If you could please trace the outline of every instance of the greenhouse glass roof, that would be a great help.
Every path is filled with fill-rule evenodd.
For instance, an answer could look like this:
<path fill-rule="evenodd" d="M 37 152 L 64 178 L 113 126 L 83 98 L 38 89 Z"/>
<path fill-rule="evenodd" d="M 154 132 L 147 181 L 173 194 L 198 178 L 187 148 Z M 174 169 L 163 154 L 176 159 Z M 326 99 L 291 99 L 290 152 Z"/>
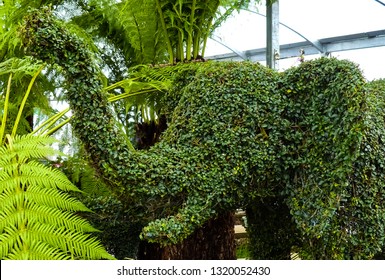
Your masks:
<path fill-rule="evenodd" d="M 328 55 L 351 60 L 359 64 L 368 80 L 385 77 L 384 67 L 385 63 L 385 1 L 380 0 L 279 0 L 279 35 L 280 53 L 279 68 L 283 70 L 299 63 L 300 51 L 305 52 L 304 56 L 306 60 L 322 55 Z M 208 43 L 205 56 L 210 58 L 240 60 L 248 59 L 265 63 L 266 33 L 266 8 L 264 0 L 260 5 L 235 13 L 215 31 Z"/>

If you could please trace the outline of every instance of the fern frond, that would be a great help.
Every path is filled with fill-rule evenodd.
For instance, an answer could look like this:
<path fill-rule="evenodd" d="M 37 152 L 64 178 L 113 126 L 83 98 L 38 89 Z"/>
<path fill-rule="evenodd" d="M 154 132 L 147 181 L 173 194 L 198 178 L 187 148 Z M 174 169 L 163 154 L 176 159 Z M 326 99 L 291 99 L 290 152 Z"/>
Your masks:
<path fill-rule="evenodd" d="M 28 230 L 28 237 L 32 240 L 40 240 L 45 243 L 57 248 L 64 252 L 72 258 L 76 259 L 82 256 L 83 259 L 113 259 L 110 255 L 106 253 L 104 249 L 95 238 L 90 236 L 89 234 L 85 234 L 82 232 L 70 230 L 63 227 L 61 228 L 57 228 L 47 224 L 33 224 Z"/>
<path fill-rule="evenodd" d="M 20 230 L 14 226 L 11 226 L 5 229 L 7 233 L 0 235 L 0 259 L 27 260 L 61 260 L 70 259 L 70 256 L 55 246 L 45 242 L 41 241 L 38 236 L 33 235 L 30 230 L 24 231 L 23 235 L 20 234 Z"/>
<path fill-rule="evenodd" d="M 17 167 L 17 164 L 12 165 L 6 166 L 1 169 L 0 176 L 0 194 L 5 193 L 14 192 L 15 190 L 15 186 L 20 186 L 21 184 L 21 179 L 19 176 L 12 174 L 14 170 L 15 167 Z"/>
<path fill-rule="evenodd" d="M 38 205 L 24 201 L 24 195 L 22 195 L 13 197 L 13 202 L 22 202 L 17 205 L 10 203 L 1 207 L 0 218 L 0 231 L 5 229 L 8 225 L 22 225 L 26 221 L 31 221 L 38 224 L 49 224 L 54 226 L 57 228 L 63 227 L 70 230 L 85 232 L 97 232 L 97 230 L 91 226 L 89 222 L 83 219 L 76 214 L 45 206 Z"/>
<path fill-rule="evenodd" d="M 0 230 L 1 234 L 0 235 L 0 260 L 7 259 L 7 256 L 11 255 L 14 250 L 19 247 L 20 241 L 19 242 L 20 237 L 16 227 L 11 224 L 11 225 L 7 226 L 3 231 Z"/>
<path fill-rule="evenodd" d="M 32 240 L 29 246 L 27 251 L 19 248 L 8 255 L 6 259 L 15 260 L 69 260 L 70 258 L 69 256 L 58 249 L 47 244 L 42 242 Z"/>
<path fill-rule="evenodd" d="M 45 223 L 53 225 L 57 227 L 63 227 L 67 229 L 72 230 L 84 232 L 95 232 L 99 231 L 92 227 L 90 223 L 86 220 L 70 212 L 65 212 L 55 208 L 33 204 L 28 204 L 28 208 L 25 212 L 25 216 L 30 219 L 33 218 L 41 223 Z M 39 218 L 35 217 L 39 215 Z"/>
<path fill-rule="evenodd" d="M 71 236 L 67 243 L 67 247 L 69 251 L 72 254 L 76 256 L 81 254 L 86 257 L 84 258 L 87 259 L 114 259 L 110 256 L 112 255 L 107 254 L 105 250 L 99 243 L 96 238 L 78 234 Z"/>
<path fill-rule="evenodd" d="M 26 199 L 40 205 L 48 206 L 49 207 L 54 207 L 63 210 L 77 212 L 77 211 L 86 212 L 91 211 L 86 207 L 80 201 L 66 193 L 57 192 L 55 189 L 42 188 L 39 186 L 32 186 L 32 185 L 28 187 L 28 192 L 26 192 Z"/>
<path fill-rule="evenodd" d="M 27 158 L 31 159 L 36 158 L 45 158 L 56 155 L 61 153 L 52 148 L 53 147 L 48 146 L 58 141 L 51 137 L 36 137 L 30 134 L 22 135 L 23 136 L 16 135 L 11 143 L 8 142 L 5 147 L 5 149 L 0 149 L 0 158 L 3 156 L 9 157 L 13 157 L 17 156 L 21 160 Z"/>
<path fill-rule="evenodd" d="M 28 184 L 34 186 L 44 186 L 44 188 L 57 188 L 64 191 L 71 191 L 80 192 L 68 179 L 63 173 L 58 170 L 45 166 L 38 162 L 30 161 L 20 166 L 20 171 L 22 172 L 21 181 L 22 184 Z"/>
<path fill-rule="evenodd" d="M 119 17 L 120 17 L 126 33 L 127 34 L 131 44 L 135 48 L 138 63 L 145 64 L 156 64 L 165 60 L 165 54 L 167 51 L 167 40 L 169 40 L 161 30 L 162 27 L 160 21 L 159 15 L 157 11 L 156 1 L 140 0 L 136 0 L 134 1 L 125 1 L 124 5 L 120 11 Z"/>
<path fill-rule="evenodd" d="M 56 142 L 57 142 L 57 140 L 51 137 L 36 137 L 30 134 L 25 134 L 27 135 L 17 135 L 15 136 L 13 141 L 13 145 L 16 149 L 20 147 L 20 151 L 24 148 L 29 150 L 30 149 L 35 149 L 50 145 Z M 56 150 L 52 149 L 53 153 Z"/>
<path fill-rule="evenodd" d="M 14 35 L 17 34 L 18 30 L 19 27 L 17 25 L 13 25 L 3 32 L 0 33 L 0 53 L 1 57 L 0 58 L 4 58 L 3 57 L 7 52 L 13 54 L 17 51 L 16 50 L 20 48 L 21 42 L 19 37 Z"/>
<path fill-rule="evenodd" d="M 13 205 L 19 203 L 18 199 L 23 199 L 42 205 L 50 207 L 54 207 L 63 210 L 71 211 L 73 212 L 78 211 L 82 211 L 86 212 L 91 211 L 84 206 L 81 202 L 65 193 L 58 192 L 54 189 L 44 188 L 38 186 L 34 186 L 30 185 L 32 186 L 28 186 L 28 191 L 22 193 L 16 194 L 18 193 L 10 193 L 9 190 L 5 191 L 0 196 L 0 209 L 9 205 Z M 24 197 L 17 197 L 22 194 Z"/>
<path fill-rule="evenodd" d="M 31 57 L 25 57 L 21 58 L 13 57 L 9 59 L 0 63 L 0 75 L 8 75 L 11 73 L 13 74 L 13 78 L 16 83 L 27 76 L 32 77 L 36 74 L 39 69 L 43 64 L 35 59 Z"/>
<path fill-rule="evenodd" d="M 0 148 L 0 259 L 113 259 L 90 233 L 98 231 L 90 223 L 75 213 L 81 211 L 90 211 L 83 204 L 70 196 L 66 191 L 79 191 L 62 173 L 37 161 L 36 158 L 46 157 L 54 151 L 46 145 L 53 143 L 53 139 L 46 137 L 39 137 L 30 135 L 13 137 L 7 135 L 7 145 Z"/>

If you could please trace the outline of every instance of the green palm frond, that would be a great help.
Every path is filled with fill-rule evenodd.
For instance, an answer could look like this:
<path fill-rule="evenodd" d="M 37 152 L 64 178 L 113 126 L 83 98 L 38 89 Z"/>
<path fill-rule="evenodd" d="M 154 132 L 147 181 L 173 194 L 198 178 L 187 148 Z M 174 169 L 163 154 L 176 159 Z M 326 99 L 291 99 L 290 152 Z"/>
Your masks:
<path fill-rule="evenodd" d="M 53 154 L 53 149 L 46 146 L 54 141 L 47 137 L 26 135 L 13 137 L 7 136 L 7 142 L 0 150 L 0 259 L 112 259 L 113 257 L 109 255 L 96 239 L 89 234 L 96 231 L 90 223 L 78 216 L 76 212 L 89 211 L 83 204 L 64 191 L 79 191 L 62 173 L 44 165 L 37 159 L 47 157 Z"/>

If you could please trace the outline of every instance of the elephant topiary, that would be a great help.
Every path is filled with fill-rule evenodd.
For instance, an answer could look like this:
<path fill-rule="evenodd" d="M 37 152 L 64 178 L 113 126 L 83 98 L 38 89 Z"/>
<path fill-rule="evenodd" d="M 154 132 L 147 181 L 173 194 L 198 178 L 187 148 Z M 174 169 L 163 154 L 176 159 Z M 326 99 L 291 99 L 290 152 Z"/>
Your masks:
<path fill-rule="evenodd" d="M 66 95 L 74 115 L 72 125 L 77 135 L 82 141 L 94 167 L 122 202 L 135 208 L 137 217 L 150 221 L 142 230 L 142 238 L 165 245 L 179 243 L 211 218 L 221 213 L 241 207 L 253 208 L 253 201 L 274 201 L 274 196 L 284 202 L 297 236 L 292 245 L 298 245 L 303 258 L 369 258 L 382 249 L 383 244 L 385 211 L 382 205 L 385 193 L 383 180 L 379 175 L 384 167 L 383 130 L 383 118 L 373 114 L 373 95 L 366 88 L 366 84 L 358 68 L 351 62 L 325 58 L 305 63 L 299 67 L 280 73 L 251 62 L 209 62 L 201 64 L 188 64 L 174 82 L 169 126 L 162 136 L 160 142 L 147 151 L 133 151 L 116 126 L 91 55 L 77 37 L 71 34 L 46 10 L 32 12 L 26 19 L 20 33 L 25 45 L 32 55 L 47 62 L 61 66 L 70 86 Z M 280 221 L 256 220 L 265 224 L 250 224 L 251 233 L 256 227 L 267 226 Z M 369 232 L 365 231 L 367 226 L 376 228 Z M 264 241 L 258 236 L 258 242 Z"/>

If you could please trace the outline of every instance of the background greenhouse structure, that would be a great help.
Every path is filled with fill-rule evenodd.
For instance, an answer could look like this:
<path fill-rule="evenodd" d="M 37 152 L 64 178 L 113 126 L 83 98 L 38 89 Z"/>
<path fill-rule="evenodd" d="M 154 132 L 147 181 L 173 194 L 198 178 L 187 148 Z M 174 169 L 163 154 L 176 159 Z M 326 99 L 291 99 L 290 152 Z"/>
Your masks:
<path fill-rule="evenodd" d="M 224 260 L 247 259 L 285 260 L 300 259 L 385 259 L 385 72 L 385 1 L 375 0 L 257 0 L 49 0 L 37 1 L 15 0 L 0 2 L 0 259 L 53 259 Z"/>
<path fill-rule="evenodd" d="M 385 44 L 384 15 L 385 6 L 384 1 L 370 0 L 307 1 L 299 0 L 288 1 L 282 0 L 276 3 L 278 12 L 276 16 L 279 23 L 278 30 L 278 41 L 280 46 L 279 69 L 283 70 L 299 64 L 302 49 L 306 60 L 324 55 L 337 57 L 343 59 L 349 59 L 359 64 L 368 79 L 383 78 L 382 66 L 385 61 L 383 53 Z M 266 57 L 267 23 L 265 2 L 237 12 L 216 30 L 209 40 L 206 54 L 210 59 L 219 60 L 250 60 L 265 63 Z"/>

